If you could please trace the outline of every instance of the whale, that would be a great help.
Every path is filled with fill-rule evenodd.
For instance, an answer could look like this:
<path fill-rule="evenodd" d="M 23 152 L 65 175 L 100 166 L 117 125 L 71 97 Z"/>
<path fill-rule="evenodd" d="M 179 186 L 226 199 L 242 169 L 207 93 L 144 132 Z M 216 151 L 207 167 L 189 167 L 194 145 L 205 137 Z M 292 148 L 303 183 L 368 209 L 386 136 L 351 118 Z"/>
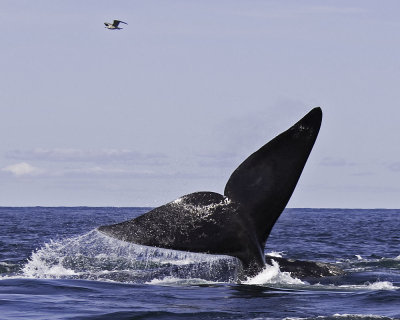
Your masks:
<path fill-rule="evenodd" d="M 128 221 L 97 227 L 100 232 L 117 239 L 141 245 L 192 252 L 233 256 L 239 259 L 243 276 L 254 276 L 265 267 L 266 259 L 264 251 L 268 237 L 274 225 L 285 208 L 296 186 L 314 145 L 320 129 L 322 120 L 322 109 L 316 106 L 291 127 L 274 138 L 244 160 L 231 175 L 226 184 L 223 195 L 215 192 L 201 191 L 188 194 Z"/>

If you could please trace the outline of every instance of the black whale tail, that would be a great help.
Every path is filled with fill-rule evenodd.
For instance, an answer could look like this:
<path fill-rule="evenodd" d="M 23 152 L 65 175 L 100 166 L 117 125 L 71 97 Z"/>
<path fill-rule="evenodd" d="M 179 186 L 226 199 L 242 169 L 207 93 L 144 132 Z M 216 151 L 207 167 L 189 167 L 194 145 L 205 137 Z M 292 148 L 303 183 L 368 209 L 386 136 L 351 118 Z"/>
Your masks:
<path fill-rule="evenodd" d="M 246 210 L 254 224 L 257 238 L 263 248 L 273 226 L 288 202 L 294 190 L 317 137 L 322 121 L 322 109 L 318 107 L 313 109 L 299 121 L 290 128 L 273 139 L 247 158 L 232 174 L 225 187 L 224 195 L 232 200 L 241 204 Z"/>
<path fill-rule="evenodd" d="M 321 108 L 315 108 L 293 126 L 269 142 L 246 159 L 232 174 L 225 187 L 224 196 L 213 192 L 198 192 L 187 195 L 150 211 L 134 219 L 116 224 L 99 227 L 99 231 L 121 240 L 149 246 L 196 252 L 230 255 L 239 258 L 243 266 L 243 275 L 253 275 L 260 271 L 265 264 L 264 249 L 266 241 L 273 226 L 285 207 L 298 181 L 318 134 L 322 118 Z"/>

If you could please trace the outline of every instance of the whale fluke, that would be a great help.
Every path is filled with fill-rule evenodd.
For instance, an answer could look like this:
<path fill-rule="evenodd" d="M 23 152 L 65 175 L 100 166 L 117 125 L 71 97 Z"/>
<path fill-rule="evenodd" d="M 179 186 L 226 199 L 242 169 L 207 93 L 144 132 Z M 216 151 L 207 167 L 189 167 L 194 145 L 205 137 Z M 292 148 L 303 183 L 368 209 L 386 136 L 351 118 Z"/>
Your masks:
<path fill-rule="evenodd" d="M 252 154 L 233 172 L 225 187 L 224 195 L 212 192 L 197 192 L 186 195 L 176 200 L 154 209 L 134 219 L 116 224 L 98 227 L 99 231 L 121 240 L 149 246 L 203 253 L 231 255 L 238 258 L 242 262 L 244 275 L 251 276 L 258 272 L 265 265 L 264 248 L 272 228 L 287 204 L 294 190 L 317 137 L 322 119 L 322 112 L 320 108 L 314 108 L 299 121 L 286 131 L 279 135 Z"/>
<path fill-rule="evenodd" d="M 263 243 L 263 248 L 273 226 L 286 206 L 295 188 L 319 132 L 322 119 L 322 108 L 315 108 L 290 128 L 273 139 L 247 158 L 232 174 L 225 187 L 224 195 L 247 208 L 249 214 L 254 222 L 258 239 Z"/>

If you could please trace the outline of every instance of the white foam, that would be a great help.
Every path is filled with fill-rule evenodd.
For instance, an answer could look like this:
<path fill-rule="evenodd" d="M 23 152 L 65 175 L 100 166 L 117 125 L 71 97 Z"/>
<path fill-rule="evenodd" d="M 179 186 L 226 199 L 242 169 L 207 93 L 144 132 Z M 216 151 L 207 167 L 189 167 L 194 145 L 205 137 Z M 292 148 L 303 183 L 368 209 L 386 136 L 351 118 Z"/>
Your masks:
<path fill-rule="evenodd" d="M 378 281 L 378 282 L 367 284 L 367 289 L 372 290 L 395 290 L 400 288 L 395 286 L 392 283 L 388 281 Z"/>
<path fill-rule="evenodd" d="M 328 319 L 336 318 L 343 319 L 350 319 L 354 320 L 359 319 L 394 319 L 389 317 L 377 315 L 367 314 L 341 314 L 337 313 L 332 316 L 318 316 L 312 319 L 321 319 L 319 320 Z M 309 319 L 311 318 L 291 317 L 287 317 L 282 320 L 304 320 Z"/>
<path fill-rule="evenodd" d="M 185 279 L 174 277 L 168 276 L 161 279 L 156 278 L 149 281 L 145 282 L 145 284 L 152 285 L 163 285 L 167 286 L 172 285 L 191 285 L 210 284 L 215 284 L 220 282 L 209 281 L 203 280 L 205 279 L 195 278 Z"/>
<path fill-rule="evenodd" d="M 368 314 L 334 314 L 333 317 L 340 318 L 346 318 L 355 319 L 359 318 L 363 319 L 367 318 L 380 319 L 391 319 L 391 318 L 383 316 Z"/>
<path fill-rule="evenodd" d="M 363 284 L 355 285 L 349 285 L 351 284 L 337 286 L 332 284 L 327 285 L 323 285 L 319 283 L 311 285 L 311 288 L 314 288 L 318 290 L 339 291 L 366 291 L 389 290 L 396 290 L 400 288 L 393 285 L 391 282 L 387 281 L 378 281 L 373 283 L 367 282 Z"/>
<path fill-rule="evenodd" d="M 22 275 L 12 274 L 2 274 L 4 275 L 0 275 L 0 281 L 4 280 L 15 279 L 19 279 L 24 278 L 20 276 Z"/>
<path fill-rule="evenodd" d="M 57 243 L 51 242 L 50 244 L 46 244 L 44 250 L 39 250 L 33 253 L 27 263 L 22 269 L 23 275 L 28 278 L 63 278 L 61 277 L 76 275 L 75 271 L 64 267 L 62 264 L 62 257 L 52 257 L 53 250 L 51 248 Z M 51 261 L 51 263 L 45 263 Z"/>
<path fill-rule="evenodd" d="M 391 282 L 387 281 L 378 281 L 373 283 L 367 282 L 361 285 L 341 285 L 336 288 L 340 288 L 352 290 L 369 290 L 373 291 L 380 290 L 396 290 L 400 288 L 393 285 Z"/>
<path fill-rule="evenodd" d="M 284 252 L 271 251 L 271 252 L 266 253 L 266 255 L 274 257 L 282 258 L 283 256 L 283 254 Z"/>
<path fill-rule="evenodd" d="M 289 272 L 281 272 L 279 266 L 279 265 L 276 261 L 272 260 L 272 265 L 266 265 L 260 273 L 253 277 L 249 278 L 242 283 L 247 284 L 255 285 L 272 284 L 295 285 L 306 284 L 299 279 L 292 277 Z"/>

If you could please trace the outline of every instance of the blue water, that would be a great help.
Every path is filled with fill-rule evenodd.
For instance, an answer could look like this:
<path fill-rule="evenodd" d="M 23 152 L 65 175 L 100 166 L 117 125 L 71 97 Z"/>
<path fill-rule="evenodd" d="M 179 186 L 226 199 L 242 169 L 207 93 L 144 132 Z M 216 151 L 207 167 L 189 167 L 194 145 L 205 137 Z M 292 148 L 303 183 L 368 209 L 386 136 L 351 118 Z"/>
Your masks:
<path fill-rule="evenodd" d="M 0 319 L 294 319 L 400 319 L 400 210 L 287 209 L 282 215 L 269 238 L 265 252 L 291 258 L 334 263 L 347 271 L 345 275 L 320 279 L 299 279 L 280 270 L 278 265 L 269 266 L 259 275 L 243 283 L 238 283 L 236 275 L 238 260 L 227 256 L 216 256 L 159 249 L 126 243 L 108 237 L 95 230 L 97 226 L 123 221 L 147 212 L 150 208 L 93 208 L 87 207 L 65 208 L 3 208 L 0 213 Z"/>

